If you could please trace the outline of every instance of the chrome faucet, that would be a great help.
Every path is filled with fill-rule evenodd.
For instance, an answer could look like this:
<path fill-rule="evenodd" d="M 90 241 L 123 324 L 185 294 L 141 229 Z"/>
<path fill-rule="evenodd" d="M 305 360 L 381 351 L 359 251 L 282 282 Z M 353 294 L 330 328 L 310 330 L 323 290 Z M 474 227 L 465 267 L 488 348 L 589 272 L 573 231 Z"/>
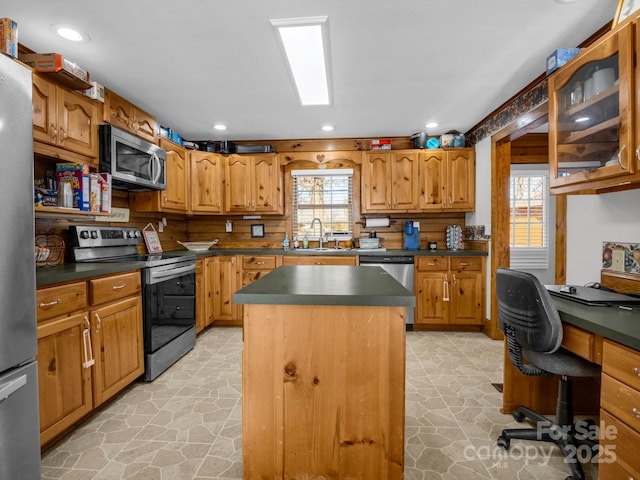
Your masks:
<path fill-rule="evenodd" d="M 317 217 L 313 219 L 311 223 L 310 228 L 313 229 L 316 222 L 317 221 L 318 222 L 320 227 L 319 244 L 319 248 L 322 249 L 323 247 L 323 230 L 322 221 L 318 218 Z"/>

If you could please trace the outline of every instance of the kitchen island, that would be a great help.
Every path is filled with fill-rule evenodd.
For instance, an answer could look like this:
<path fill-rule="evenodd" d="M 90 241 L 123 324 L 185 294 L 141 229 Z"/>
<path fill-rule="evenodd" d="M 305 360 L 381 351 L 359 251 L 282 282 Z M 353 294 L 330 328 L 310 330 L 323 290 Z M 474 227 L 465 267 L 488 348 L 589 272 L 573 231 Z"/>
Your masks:
<path fill-rule="evenodd" d="M 236 292 L 233 297 L 235 303 L 244 304 L 242 375 L 243 401 L 242 410 L 243 466 L 245 479 L 271 478 L 351 478 L 402 479 L 404 469 L 405 309 L 415 305 L 414 296 L 380 267 L 326 266 L 283 266 Z"/>

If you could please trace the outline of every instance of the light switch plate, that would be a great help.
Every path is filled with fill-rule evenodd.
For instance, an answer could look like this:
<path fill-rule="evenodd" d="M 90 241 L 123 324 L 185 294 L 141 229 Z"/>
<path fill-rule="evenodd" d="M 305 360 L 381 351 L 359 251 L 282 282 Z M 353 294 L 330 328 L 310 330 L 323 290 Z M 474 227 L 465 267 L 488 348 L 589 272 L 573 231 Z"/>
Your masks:
<path fill-rule="evenodd" d="M 226 222 L 225 228 L 225 232 L 230 233 L 232 232 L 232 222 L 228 220 Z"/>
<path fill-rule="evenodd" d="M 625 253 L 623 249 L 614 249 L 612 253 L 612 262 L 611 269 L 616 271 L 623 272 L 625 271 Z"/>

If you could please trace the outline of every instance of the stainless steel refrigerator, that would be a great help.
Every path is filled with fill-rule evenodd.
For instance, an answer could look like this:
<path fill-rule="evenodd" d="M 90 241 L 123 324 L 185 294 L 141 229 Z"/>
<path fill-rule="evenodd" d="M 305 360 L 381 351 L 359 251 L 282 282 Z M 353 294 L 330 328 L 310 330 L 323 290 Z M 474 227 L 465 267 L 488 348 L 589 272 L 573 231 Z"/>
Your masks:
<path fill-rule="evenodd" d="M 0 177 L 0 464 L 0 480 L 29 480 L 41 478 L 39 433 L 38 384 L 36 360 L 37 342 L 35 303 L 35 245 L 33 195 L 32 76 L 32 71 L 0 53 L 0 163 L 2 170 Z"/>

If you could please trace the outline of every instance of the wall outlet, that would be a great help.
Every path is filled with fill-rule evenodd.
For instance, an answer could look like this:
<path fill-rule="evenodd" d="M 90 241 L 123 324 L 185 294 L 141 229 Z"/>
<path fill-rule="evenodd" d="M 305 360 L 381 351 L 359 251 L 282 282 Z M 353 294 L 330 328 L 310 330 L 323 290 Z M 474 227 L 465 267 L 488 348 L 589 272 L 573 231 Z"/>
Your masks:
<path fill-rule="evenodd" d="M 225 232 L 230 233 L 232 232 L 232 222 L 228 220 L 226 222 L 225 228 Z"/>
<path fill-rule="evenodd" d="M 161 220 L 158 224 L 158 232 L 162 233 L 164 230 L 164 225 L 162 221 Z"/>

